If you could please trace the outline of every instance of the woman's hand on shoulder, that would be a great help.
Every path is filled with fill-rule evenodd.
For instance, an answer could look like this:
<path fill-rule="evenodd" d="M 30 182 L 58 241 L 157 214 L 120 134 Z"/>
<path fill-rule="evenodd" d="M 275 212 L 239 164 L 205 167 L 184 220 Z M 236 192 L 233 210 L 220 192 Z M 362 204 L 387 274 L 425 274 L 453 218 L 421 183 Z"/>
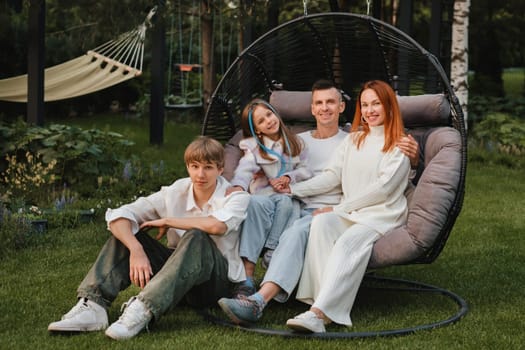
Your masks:
<path fill-rule="evenodd" d="M 419 160 L 419 144 L 410 133 L 409 135 L 401 137 L 401 138 L 397 143 L 398 148 L 410 159 L 410 163 L 412 168 L 416 168 L 418 164 Z"/>

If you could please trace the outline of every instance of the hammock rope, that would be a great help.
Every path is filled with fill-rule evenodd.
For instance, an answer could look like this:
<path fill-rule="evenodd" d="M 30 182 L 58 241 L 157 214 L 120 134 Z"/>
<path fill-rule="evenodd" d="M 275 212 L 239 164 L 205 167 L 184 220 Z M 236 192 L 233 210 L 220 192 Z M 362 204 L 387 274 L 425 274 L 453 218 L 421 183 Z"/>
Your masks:
<path fill-rule="evenodd" d="M 81 56 L 66 62 L 45 69 L 44 78 L 44 101 L 55 101 L 80 96 L 104 89 L 136 77 L 142 74 L 145 38 L 147 29 L 151 26 L 151 18 L 156 14 L 156 6 L 148 14 L 145 21 L 132 30 L 122 34 L 117 38 L 103 44 Z M 27 74 L 0 80 L 0 100 L 15 102 L 27 102 Z"/>

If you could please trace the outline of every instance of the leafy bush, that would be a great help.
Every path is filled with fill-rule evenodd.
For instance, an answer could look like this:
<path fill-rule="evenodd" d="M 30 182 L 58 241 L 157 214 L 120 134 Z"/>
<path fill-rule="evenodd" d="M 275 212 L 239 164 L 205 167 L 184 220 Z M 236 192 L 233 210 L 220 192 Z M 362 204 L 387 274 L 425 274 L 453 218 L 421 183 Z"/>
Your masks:
<path fill-rule="evenodd" d="M 518 118 L 523 118 L 525 115 L 525 98 L 514 98 L 510 99 L 501 97 L 491 97 L 475 95 L 469 96 L 468 115 L 469 128 L 471 131 L 474 126 L 483 120 L 487 116 L 492 113 L 502 113 L 509 114 Z"/>
<path fill-rule="evenodd" d="M 4 204 L 0 202 L 0 239 L 2 243 L 0 246 L 0 260 L 5 257 L 11 252 L 27 247 L 33 243 L 37 243 L 43 238 L 41 233 L 32 223 L 31 215 L 20 215 L 17 213 L 13 213 L 6 208 Z"/>
<path fill-rule="evenodd" d="M 184 169 L 168 169 L 162 160 L 156 163 L 145 164 L 146 162 L 134 156 L 126 161 L 122 166 L 120 172 L 112 176 L 102 176 L 98 178 L 98 187 L 93 196 L 97 198 L 106 199 L 113 198 L 113 206 L 117 200 L 123 204 L 134 200 L 139 196 L 148 195 L 151 193 L 159 190 L 161 186 L 170 184 L 177 178 L 185 176 Z"/>
<path fill-rule="evenodd" d="M 35 154 L 45 166 L 57 162 L 53 169 L 54 175 L 64 183 L 74 187 L 80 195 L 92 193 L 97 186 L 97 178 L 101 176 L 113 176 L 115 172 L 120 170 L 120 165 L 128 158 L 126 148 L 134 143 L 123 138 L 120 134 L 112 132 L 104 132 L 97 129 L 85 130 L 77 127 L 55 124 L 45 127 L 31 126 L 20 120 L 10 125 L 0 124 L 0 148 L 3 154 L 10 157 L 16 156 L 19 162 L 24 160 L 29 161 L 25 154 Z M 0 159 L 0 172 L 4 172 L 9 168 L 8 159 Z M 1 178 L 0 185 L 7 186 L 6 182 Z"/>
<path fill-rule="evenodd" d="M 483 120 L 476 124 L 471 132 L 469 143 L 470 149 L 468 158 L 472 161 L 504 165 L 508 167 L 519 168 L 525 166 L 523 156 L 525 153 L 525 121 L 504 113 L 488 113 Z"/>
<path fill-rule="evenodd" d="M 502 153 L 513 155 L 520 155 L 525 154 L 525 121 L 520 120 L 504 113 L 490 113 L 480 122 L 475 126 L 473 131 L 474 137 L 480 144 L 484 148 L 488 150 L 496 150 Z"/>
<path fill-rule="evenodd" d="M 50 187 L 56 180 L 56 175 L 53 173 L 57 160 L 52 160 L 44 166 L 40 156 L 36 156 L 28 151 L 19 160 L 15 154 L 11 155 L 8 154 L 4 157 L 7 162 L 7 167 L 5 171 L 1 173 L 1 181 L 5 184 L 5 189 L 0 197 L 3 201 L 8 202 L 15 200 L 23 205 L 26 203 L 38 203 L 42 193 Z"/>

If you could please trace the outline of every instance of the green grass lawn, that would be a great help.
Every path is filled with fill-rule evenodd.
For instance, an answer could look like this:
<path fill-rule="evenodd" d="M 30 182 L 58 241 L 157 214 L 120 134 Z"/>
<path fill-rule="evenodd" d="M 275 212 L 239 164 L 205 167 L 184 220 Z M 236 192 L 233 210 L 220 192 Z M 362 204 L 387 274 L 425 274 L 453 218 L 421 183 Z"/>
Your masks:
<path fill-rule="evenodd" d="M 311 348 L 336 349 L 349 348 L 372 349 L 519 349 L 525 344 L 525 336 L 522 331 L 525 325 L 525 299 L 522 294 L 525 286 L 524 243 L 525 222 L 523 217 L 525 182 L 524 171 L 471 162 L 468 169 L 466 194 L 463 208 L 443 253 L 433 264 L 395 267 L 379 271 L 384 275 L 416 280 L 450 289 L 467 300 L 471 311 L 465 317 L 455 324 L 429 331 L 422 331 L 408 336 L 372 339 L 334 340 L 293 339 L 254 334 L 210 324 L 192 309 L 182 307 L 162 318 L 146 332 L 129 341 L 116 342 L 106 338 L 102 332 L 70 336 L 47 334 L 47 324 L 58 319 L 75 303 L 76 288 L 96 257 L 98 251 L 108 235 L 102 217 L 92 224 L 85 224 L 74 230 L 51 229 L 36 244 L 1 259 L 0 267 L 0 349 L 7 349 L 166 349 L 170 348 L 193 349 L 258 349 L 269 348 L 294 349 Z M 445 298 L 362 290 L 352 313 L 354 324 L 353 332 L 398 327 L 405 327 L 445 319 L 455 311 L 455 306 Z M 273 303 L 265 311 L 262 326 L 282 329 L 285 319 L 306 308 L 295 301 L 284 305 Z M 117 319 L 121 303 L 138 292 L 133 286 L 120 295 L 109 311 L 110 321 Z M 348 331 L 342 327 L 328 326 L 330 331 Z"/>
<path fill-rule="evenodd" d="M 507 98 L 512 99 L 516 98 L 520 98 L 524 96 L 523 92 L 525 88 L 525 67 L 517 67 L 515 68 L 508 68 L 504 69 L 502 74 L 503 84 L 504 91 Z M 474 77 L 474 72 L 469 72 L 469 85 L 472 86 L 472 81 Z"/>
<path fill-rule="evenodd" d="M 504 70 L 502 78 L 504 82 L 504 86 L 505 94 L 510 98 L 514 98 L 523 97 L 523 90 L 525 87 L 525 68 L 510 68 Z"/>

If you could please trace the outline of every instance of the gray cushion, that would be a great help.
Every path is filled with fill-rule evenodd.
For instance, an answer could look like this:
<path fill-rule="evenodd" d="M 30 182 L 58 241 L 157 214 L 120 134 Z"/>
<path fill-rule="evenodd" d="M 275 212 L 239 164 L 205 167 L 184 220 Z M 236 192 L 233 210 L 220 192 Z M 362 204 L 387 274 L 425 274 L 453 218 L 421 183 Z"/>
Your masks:
<path fill-rule="evenodd" d="M 239 162 L 239 161 L 242 156 L 242 152 L 238 145 L 242 137 L 242 130 L 240 130 L 224 145 L 225 153 L 225 161 L 224 170 L 222 175 L 229 181 L 233 178 L 234 172 Z"/>
<path fill-rule="evenodd" d="M 286 121 L 292 121 L 296 120 L 303 121 L 312 121 L 313 117 L 311 113 L 311 97 L 312 95 L 310 91 L 298 91 L 276 90 L 271 93 L 269 101 L 271 105 L 275 107 L 282 119 Z"/>
<path fill-rule="evenodd" d="M 406 96 L 398 96 L 398 100 L 405 126 L 409 128 L 422 127 L 443 126 L 448 125 L 450 114 L 450 104 L 443 94 L 424 94 L 426 95 Z M 311 91 L 295 91 L 277 90 L 272 92 L 269 100 L 279 113 L 282 119 L 286 121 L 312 121 L 311 106 Z"/>
<path fill-rule="evenodd" d="M 398 102 L 405 126 L 410 128 L 421 127 L 443 126 L 448 125 L 451 109 L 450 104 L 443 94 L 424 94 L 426 95 L 404 96 L 398 96 Z"/>
<path fill-rule="evenodd" d="M 440 127 L 429 130 L 423 138 L 426 142 L 420 143 L 424 156 L 425 167 L 409 201 L 409 211 L 407 224 L 389 232 L 375 243 L 372 255 L 369 264 L 370 269 L 406 263 L 420 256 L 427 248 L 431 247 L 444 224 L 451 208 L 459 185 L 461 162 L 461 137 L 458 131 L 450 127 Z"/>

